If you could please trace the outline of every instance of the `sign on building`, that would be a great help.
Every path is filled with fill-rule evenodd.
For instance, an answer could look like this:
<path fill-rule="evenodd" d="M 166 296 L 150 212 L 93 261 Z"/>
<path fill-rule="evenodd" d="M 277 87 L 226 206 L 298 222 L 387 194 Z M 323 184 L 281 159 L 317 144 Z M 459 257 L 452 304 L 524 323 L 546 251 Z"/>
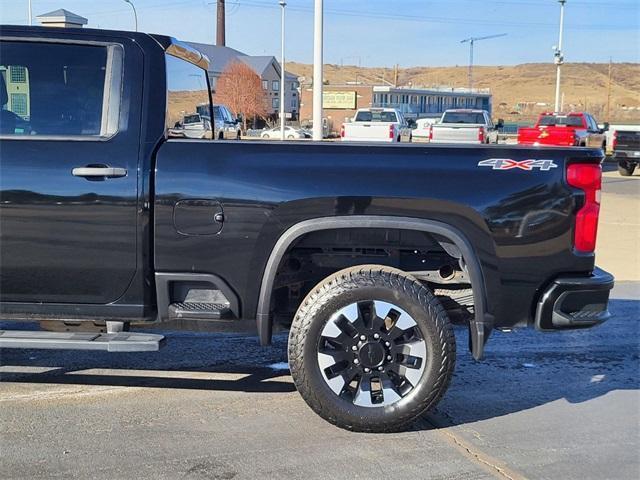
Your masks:
<path fill-rule="evenodd" d="M 355 91 L 323 91 L 323 109 L 355 109 L 356 107 L 357 96 Z"/>

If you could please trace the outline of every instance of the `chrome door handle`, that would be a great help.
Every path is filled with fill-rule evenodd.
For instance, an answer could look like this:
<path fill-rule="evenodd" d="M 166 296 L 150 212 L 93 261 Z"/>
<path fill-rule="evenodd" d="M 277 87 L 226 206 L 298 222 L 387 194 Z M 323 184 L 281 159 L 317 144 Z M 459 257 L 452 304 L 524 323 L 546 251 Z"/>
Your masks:
<path fill-rule="evenodd" d="M 127 169 L 123 168 L 113 167 L 76 167 L 78 168 L 73 168 L 72 172 L 73 176 L 82 177 L 94 177 L 115 178 L 119 178 L 127 176 Z"/>

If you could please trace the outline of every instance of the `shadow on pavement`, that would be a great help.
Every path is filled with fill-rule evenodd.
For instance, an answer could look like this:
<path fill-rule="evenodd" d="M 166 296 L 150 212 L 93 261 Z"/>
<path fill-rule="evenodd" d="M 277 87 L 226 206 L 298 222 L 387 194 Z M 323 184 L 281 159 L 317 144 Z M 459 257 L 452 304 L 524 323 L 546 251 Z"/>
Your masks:
<path fill-rule="evenodd" d="M 589 330 L 544 334 L 529 330 L 507 333 L 496 332 L 489 343 L 486 360 L 475 362 L 466 350 L 467 336 L 465 328 L 456 329 L 459 356 L 456 373 L 451 386 L 434 413 L 439 425 L 457 425 L 515 413 L 563 399 L 571 403 L 586 402 L 615 390 L 640 390 L 639 368 L 640 364 L 639 334 L 640 300 L 612 300 L 611 305 L 614 318 L 599 328 Z M 268 365 L 286 362 L 286 334 L 276 334 L 273 347 L 259 347 L 256 337 L 218 334 L 196 334 L 174 332 L 168 334 L 168 345 L 159 353 L 124 353 L 18 350 L 4 350 L 0 356 L 0 381 L 21 383 L 135 387 L 144 387 L 261 393 L 293 392 L 295 388 L 286 370 L 273 369 Z M 39 367 L 53 369 L 42 373 L 32 373 Z"/>

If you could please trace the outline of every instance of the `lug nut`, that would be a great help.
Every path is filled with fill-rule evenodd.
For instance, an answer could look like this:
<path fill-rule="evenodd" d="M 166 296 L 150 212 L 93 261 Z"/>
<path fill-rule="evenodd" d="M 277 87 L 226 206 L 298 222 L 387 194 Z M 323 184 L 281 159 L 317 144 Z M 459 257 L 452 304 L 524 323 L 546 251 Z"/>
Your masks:
<path fill-rule="evenodd" d="M 362 341 L 366 340 L 366 336 L 365 335 L 361 335 L 360 337 L 360 341 L 361 339 Z"/>
<path fill-rule="evenodd" d="M 351 347 L 351 350 L 356 351 L 357 349 L 357 345 L 356 347 L 355 345 Z"/>
<path fill-rule="evenodd" d="M 377 333 L 374 334 L 374 339 L 379 339 L 380 337 L 381 336 Z"/>
<path fill-rule="evenodd" d="M 378 371 L 383 371 L 383 367 L 381 365 L 379 368 L 378 366 Z"/>
<path fill-rule="evenodd" d="M 385 346 L 389 347 L 390 346 L 390 342 L 386 341 L 385 344 Z"/>
<path fill-rule="evenodd" d="M 364 368 L 365 373 L 369 373 L 371 370 L 368 368 Z"/>
<path fill-rule="evenodd" d="M 360 363 L 358 358 L 354 359 L 354 364 L 356 364 L 356 365 Z"/>
<path fill-rule="evenodd" d="M 388 355 L 387 358 L 387 360 L 390 360 L 388 361 L 392 360 L 392 356 L 390 355 Z"/>

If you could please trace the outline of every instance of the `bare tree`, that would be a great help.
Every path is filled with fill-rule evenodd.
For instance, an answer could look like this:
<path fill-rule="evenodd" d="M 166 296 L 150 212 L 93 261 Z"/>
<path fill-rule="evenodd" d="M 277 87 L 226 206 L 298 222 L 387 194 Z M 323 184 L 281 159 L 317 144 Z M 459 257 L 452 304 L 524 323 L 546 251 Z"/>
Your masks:
<path fill-rule="evenodd" d="M 215 97 L 216 103 L 224 104 L 234 112 L 234 114 L 242 116 L 244 130 L 246 131 L 248 119 L 258 117 L 264 118 L 268 115 L 267 104 L 267 94 L 262 87 L 262 83 L 260 77 L 247 65 L 239 61 L 234 61 L 228 65 L 222 73 L 217 82 Z"/>

